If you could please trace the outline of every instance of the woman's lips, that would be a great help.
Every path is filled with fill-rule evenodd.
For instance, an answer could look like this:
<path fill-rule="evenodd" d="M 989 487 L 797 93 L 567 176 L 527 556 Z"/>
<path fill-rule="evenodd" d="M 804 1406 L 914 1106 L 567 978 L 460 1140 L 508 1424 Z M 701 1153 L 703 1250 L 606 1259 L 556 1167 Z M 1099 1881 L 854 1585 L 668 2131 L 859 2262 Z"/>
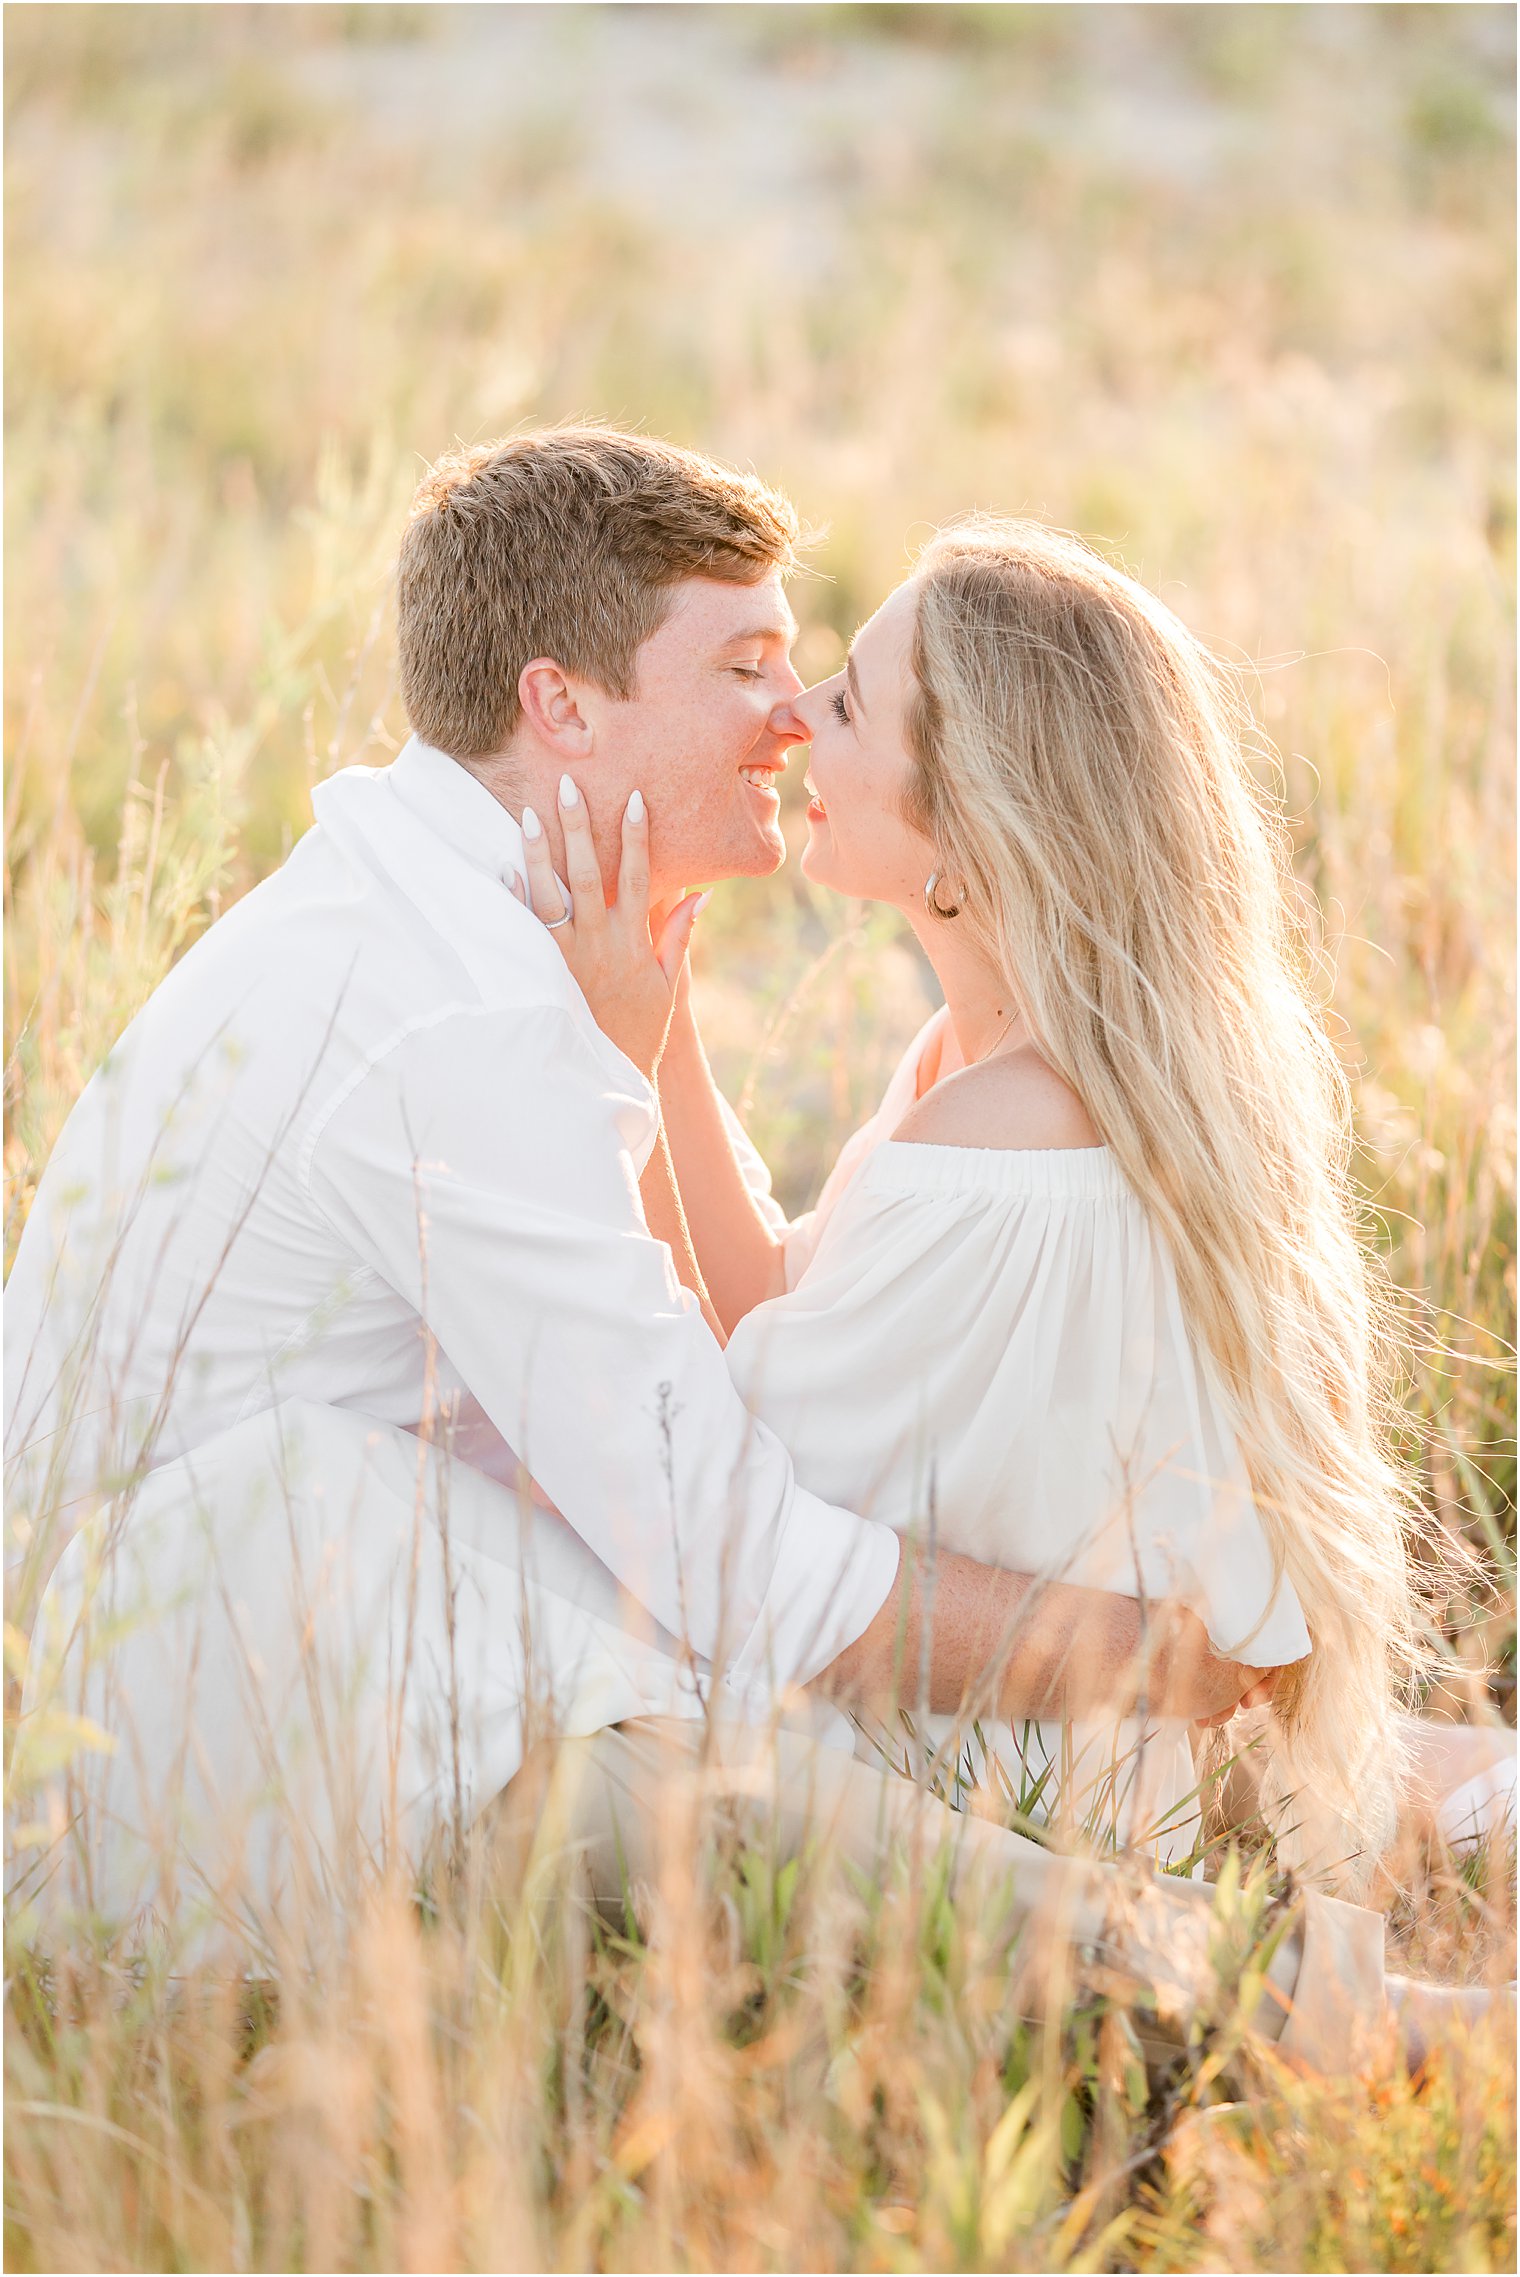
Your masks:
<path fill-rule="evenodd" d="M 808 819 L 818 821 L 827 820 L 826 810 L 820 800 L 815 796 L 809 801 L 806 811 Z"/>

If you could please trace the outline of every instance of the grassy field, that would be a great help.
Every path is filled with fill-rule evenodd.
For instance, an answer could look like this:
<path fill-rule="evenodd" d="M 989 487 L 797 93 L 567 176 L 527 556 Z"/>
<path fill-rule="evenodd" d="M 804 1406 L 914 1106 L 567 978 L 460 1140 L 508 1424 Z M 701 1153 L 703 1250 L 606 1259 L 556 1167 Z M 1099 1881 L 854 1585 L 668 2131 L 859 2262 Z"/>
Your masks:
<path fill-rule="evenodd" d="M 386 587 L 399 522 L 423 463 L 453 442 L 581 412 L 628 420 L 752 463 L 789 489 L 821 535 L 797 594 L 803 672 L 827 670 L 933 522 L 971 505 L 1036 512 L 1107 546 L 1252 674 L 1304 880 L 1322 910 L 1325 994 L 1356 1090 L 1368 1222 L 1409 1302 L 1408 1459 L 1440 1520 L 1481 1554 L 1487 1580 L 1445 1614 L 1452 1664 L 1443 1713 L 1513 1712 L 1514 1437 L 1512 12 L 1502 7 L 13 7 L 7 8 L 7 1256 L 59 1124 L 99 1057 L 181 949 L 300 835 L 314 778 L 400 746 Z M 1244 2098 L 1205 2050 L 1149 2088 L 1101 2001 L 1040 2038 L 1012 2022 L 1005 1958 L 923 1878 L 869 1904 L 816 1867 L 777 1877 L 755 1849 L 593 1938 L 548 1864 L 507 1900 L 463 1886 L 421 1917 L 401 1892 L 384 1897 L 319 1995 L 293 1975 L 268 2001 L 187 2000 L 145 1968 L 92 1964 L 39 1981 L 21 1941 L 8 1953 L 6 2259 L 19 2268 L 1512 2268 L 1514 2092 L 1508 2054 L 1483 2047 L 1414 2088 L 1387 2066 L 1334 2089 L 1270 2073 Z M 804 1206 L 932 999 L 929 974 L 896 923 L 816 894 L 790 865 L 776 880 L 724 887 L 707 913 L 699 984 L 713 1053 L 794 1206 Z M 1434 1974 L 1512 1974 L 1510 1873 L 1420 1855 L 1392 1912 L 1396 1939 Z"/>

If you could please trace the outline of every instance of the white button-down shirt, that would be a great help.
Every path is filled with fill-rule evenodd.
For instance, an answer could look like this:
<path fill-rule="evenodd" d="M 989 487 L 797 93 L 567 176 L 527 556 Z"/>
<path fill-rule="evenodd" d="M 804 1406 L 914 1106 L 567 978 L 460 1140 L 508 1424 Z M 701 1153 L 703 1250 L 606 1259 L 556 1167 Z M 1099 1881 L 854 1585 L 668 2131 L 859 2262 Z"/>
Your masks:
<path fill-rule="evenodd" d="M 349 768 L 315 791 L 316 823 L 283 866 L 216 923 L 155 992 L 75 1106 L 37 1195 L 6 1293 L 7 1448 L 12 1526 L 23 1539 L 46 1511 L 76 1511 L 134 1461 L 165 1462 L 293 1396 L 407 1425 L 463 1402 L 498 1471 L 517 1458 L 597 1555 L 662 1624 L 741 1685 L 807 1680 L 868 1625 L 896 1579 L 898 1535 L 801 1490 L 784 1447 L 748 1414 L 698 1308 L 644 1223 L 637 1182 L 658 1128 L 651 1087 L 598 1029 L 554 942 L 508 888 L 523 862 L 518 824 L 466 769 L 413 739 L 389 769 Z"/>

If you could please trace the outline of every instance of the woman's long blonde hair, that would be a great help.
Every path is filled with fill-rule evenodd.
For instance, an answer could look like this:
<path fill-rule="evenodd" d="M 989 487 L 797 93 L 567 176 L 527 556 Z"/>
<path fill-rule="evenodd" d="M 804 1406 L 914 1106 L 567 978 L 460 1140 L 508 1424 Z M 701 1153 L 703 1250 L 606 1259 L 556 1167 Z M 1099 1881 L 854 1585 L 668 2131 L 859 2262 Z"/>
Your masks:
<path fill-rule="evenodd" d="M 1309 949 L 1279 819 L 1247 759 L 1249 713 L 1235 679 L 1154 596 L 1075 539 L 1028 522 L 979 520 L 939 533 L 920 558 L 908 740 L 915 767 L 910 805 L 970 926 L 982 933 L 1045 1058 L 1073 1087 L 1170 1250 L 1187 1319 L 1228 1401 L 1274 1560 L 1300 1598 L 1314 1650 L 1281 1684 L 1270 1722 L 1263 1799 L 1286 1861 L 1357 1890 L 1392 1837 L 1404 1767 L 1396 1710 L 1426 1661 L 1409 1549 L 1417 1508 L 1390 1456 L 1393 1400 L 1388 1300 L 1358 1228 L 1349 1177 L 1350 1095 L 1311 988 Z M 1238 1743 L 1222 1734 L 1216 1763 Z"/>

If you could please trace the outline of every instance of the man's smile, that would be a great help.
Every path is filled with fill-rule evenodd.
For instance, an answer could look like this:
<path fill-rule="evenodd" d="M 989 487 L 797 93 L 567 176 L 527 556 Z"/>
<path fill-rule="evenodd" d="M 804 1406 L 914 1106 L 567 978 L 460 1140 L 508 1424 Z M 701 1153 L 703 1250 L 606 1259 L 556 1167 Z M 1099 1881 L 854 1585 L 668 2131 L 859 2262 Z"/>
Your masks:
<path fill-rule="evenodd" d="M 769 815 L 779 811 L 779 778 L 786 768 L 786 759 L 784 755 L 772 759 L 747 761 L 739 770 L 740 777 L 766 806 Z"/>

